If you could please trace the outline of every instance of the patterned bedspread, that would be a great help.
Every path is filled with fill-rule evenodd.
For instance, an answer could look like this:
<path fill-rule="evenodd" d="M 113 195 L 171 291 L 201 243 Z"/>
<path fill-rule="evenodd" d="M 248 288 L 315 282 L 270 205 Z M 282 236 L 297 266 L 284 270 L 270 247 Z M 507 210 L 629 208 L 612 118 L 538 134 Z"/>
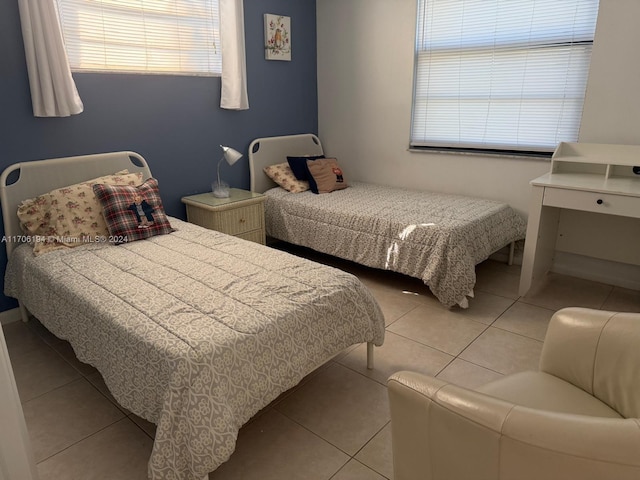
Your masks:
<path fill-rule="evenodd" d="M 265 209 L 267 232 L 269 236 L 372 267 L 395 271 L 423 280 L 440 302 L 449 307 L 457 304 L 467 307 L 467 295 L 472 295 L 475 282 L 475 265 L 488 258 L 491 254 L 513 241 L 524 238 L 527 224 L 509 205 L 495 201 L 440 193 L 417 191 L 353 182 L 349 188 L 327 194 L 315 195 L 308 191 L 303 193 L 290 193 L 279 187 L 268 191 Z"/>
<path fill-rule="evenodd" d="M 370 340 L 379 346 L 384 340 L 384 321 L 380 309 L 367 289 L 352 275 L 269 248 L 172 219 L 175 233 L 118 246 L 93 244 L 34 257 L 28 245 L 16 248 L 7 267 L 5 293 L 18 299 L 56 336 L 70 341 L 79 359 L 97 367 L 115 398 L 127 409 L 157 424 L 157 432 L 148 471 L 151 479 L 201 479 L 232 455 L 239 428 L 278 395 L 297 384 L 307 374 L 350 345 Z"/>

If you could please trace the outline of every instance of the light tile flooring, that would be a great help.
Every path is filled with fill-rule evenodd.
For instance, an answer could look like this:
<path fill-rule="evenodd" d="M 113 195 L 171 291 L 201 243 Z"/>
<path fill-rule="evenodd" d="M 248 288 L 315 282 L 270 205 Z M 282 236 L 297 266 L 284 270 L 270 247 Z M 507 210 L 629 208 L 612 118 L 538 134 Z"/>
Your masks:
<path fill-rule="evenodd" d="M 477 266 L 476 294 L 468 310 L 443 308 L 420 281 L 392 273 L 370 269 L 286 245 L 292 252 L 351 271 L 369 287 L 384 311 L 387 326 L 386 343 L 375 351 L 375 370 L 366 370 L 366 346 L 354 346 L 324 365 L 262 411 L 241 429 L 235 452 L 230 460 L 209 476 L 211 480 L 233 479 L 376 480 L 393 478 L 386 379 L 394 372 L 406 369 L 433 375 L 471 388 L 511 373 L 536 368 L 548 321 L 555 310 L 565 306 L 581 306 L 622 311 L 640 311 L 640 292 L 553 274 L 544 288 L 526 297 L 518 298 L 519 267 L 488 261 Z M 77 360 L 69 344 L 54 337 L 34 319 L 27 324 L 17 322 L 4 326 L 4 330 L 41 480 L 101 479 L 146 480 L 146 465 L 151 451 L 154 426 L 119 406 L 110 395 L 97 371 Z"/>

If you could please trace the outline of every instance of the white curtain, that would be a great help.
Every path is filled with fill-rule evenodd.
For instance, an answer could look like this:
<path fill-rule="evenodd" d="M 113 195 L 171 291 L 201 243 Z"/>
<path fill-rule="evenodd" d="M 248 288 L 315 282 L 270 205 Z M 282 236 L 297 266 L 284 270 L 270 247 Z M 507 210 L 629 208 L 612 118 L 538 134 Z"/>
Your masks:
<path fill-rule="evenodd" d="M 244 110 L 249 108 L 247 86 L 245 51 L 244 21 L 243 0 L 220 0 L 221 47 L 222 51 L 222 72 L 221 108 L 237 110 Z"/>
<path fill-rule="evenodd" d="M 19 0 L 19 9 L 33 106 L 34 116 L 39 117 L 64 117 L 83 112 L 83 105 L 78 93 L 70 70 L 57 14 L 53 0 Z"/>

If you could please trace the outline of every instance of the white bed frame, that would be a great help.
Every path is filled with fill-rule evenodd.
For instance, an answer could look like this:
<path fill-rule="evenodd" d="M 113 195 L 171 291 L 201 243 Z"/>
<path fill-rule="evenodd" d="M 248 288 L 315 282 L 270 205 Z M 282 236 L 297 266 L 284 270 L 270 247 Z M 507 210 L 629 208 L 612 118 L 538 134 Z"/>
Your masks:
<path fill-rule="evenodd" d="M 324 152 L 320 141 L 318 137 L 312 134 L 298 134 L 300 135 L 281 136 L 261 138 L 254 140 L 249 147 L 249 162 L 251 183 L 249 184 L 252 192 L 262 193 L 278 185 L 264 173 L 263 168 L 275 164 L 287 162 L 287 156 L 322 155 Z"/>

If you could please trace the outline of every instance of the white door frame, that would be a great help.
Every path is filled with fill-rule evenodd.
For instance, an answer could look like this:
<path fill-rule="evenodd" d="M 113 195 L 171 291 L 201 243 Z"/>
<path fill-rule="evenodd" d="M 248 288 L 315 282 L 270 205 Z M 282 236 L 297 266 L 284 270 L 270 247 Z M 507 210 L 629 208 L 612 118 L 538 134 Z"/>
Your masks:
<path fill-rule="evenodd" d="M 34 480 L 38 479 L 37 471 L 20 401 L 3 331 L 0 326 L 0 423 L 2 427 L 0 431 L 0 480 L 12 480 L 17 479 Z"/>

